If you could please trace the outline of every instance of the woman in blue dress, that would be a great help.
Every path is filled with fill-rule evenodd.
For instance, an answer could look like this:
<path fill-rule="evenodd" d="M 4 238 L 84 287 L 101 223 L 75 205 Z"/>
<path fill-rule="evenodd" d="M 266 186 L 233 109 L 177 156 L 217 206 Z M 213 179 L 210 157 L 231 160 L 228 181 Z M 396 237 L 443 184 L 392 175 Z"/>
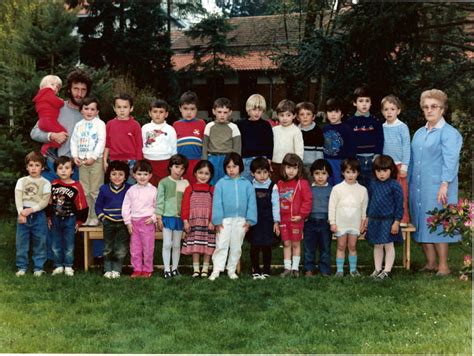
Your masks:
<path fill-rule="evenodd" d="M 412 221 L 417 230 L 413 235 L 414 240 L 422 244 L 426 261 L 425 266 L 420 270 L 427 271 L 437 271 L 437 275 L 446 275 L 450 274 L 448 263 L 448 244 L 460 241 L 460 236 L 450 237 L 441 235 L 442 227 L 430 233 L 427 223 L 428 211 L 436 208 L 441 208 L 443 204 L 457 203 L 458 197 L 458 180 L 459 160 L 462 143 L 462 137 L 458 131 L 446 122 L 443 116 L 447 108 L 447 96 L 442 90 L 432 89 L 422 92 L 420 99 L 420 105 L 426 120 L 426 125 L 417 130 L 413 137 L 411 147 L 411 170 L 409 182 L 409 202 Z"/>

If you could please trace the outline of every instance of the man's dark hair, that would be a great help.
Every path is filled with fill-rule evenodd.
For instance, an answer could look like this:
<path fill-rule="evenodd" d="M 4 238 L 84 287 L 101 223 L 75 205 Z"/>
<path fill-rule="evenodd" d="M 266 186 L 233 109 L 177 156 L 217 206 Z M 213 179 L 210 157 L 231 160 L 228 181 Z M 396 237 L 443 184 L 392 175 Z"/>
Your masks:
<path fill-rule="evenodd" d="M 70 94 L 71 89 L 73 84 L 76 83 L 82 83 L 86 85 L 87 89 L 87 91 L 86 95 L 87 97 L 90 93 L 92 85 L 92 80 L 88 74 L 84 71 L 79 69 L 75 69 L 77 70 L 71 71 L 67 77 L 67 92 Z"/>

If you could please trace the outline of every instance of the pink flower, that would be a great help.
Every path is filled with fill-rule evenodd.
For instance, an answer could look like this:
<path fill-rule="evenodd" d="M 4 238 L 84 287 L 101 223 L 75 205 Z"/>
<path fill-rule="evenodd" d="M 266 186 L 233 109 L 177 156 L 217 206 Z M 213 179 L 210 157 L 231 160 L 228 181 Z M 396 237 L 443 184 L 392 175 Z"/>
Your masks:
<path fill-rule="evenodd" d="M 464 258 L 464 266 L 469 267 L 472 265 L 472 256 L 470 255 L 465 255 Z"/>
<path fill-rule="evenodd" d="M 468 275 L 464 274 L 462 274 L 459 278 L 459 280 L 464 281 L 468 281 L 469 279 Z"/>
<path fill-rule="evenodd" d="M 471 227 L 472 223 L 469 219 L 468 221 L 465 221 L 464 224 L 465 227 Z"/>

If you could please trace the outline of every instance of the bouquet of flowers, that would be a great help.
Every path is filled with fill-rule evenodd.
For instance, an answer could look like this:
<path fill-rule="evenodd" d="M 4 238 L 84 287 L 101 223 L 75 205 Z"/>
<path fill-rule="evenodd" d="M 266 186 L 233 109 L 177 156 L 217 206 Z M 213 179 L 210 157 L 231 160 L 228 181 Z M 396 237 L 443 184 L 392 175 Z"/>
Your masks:
<path fill-rule="evenodd" d="M 474 203 L 466 199 L 460 199 L 457 204 L 453 204 L 443 205 L 442 209 L 435 208 L 427 213 L 431 215 L 427 218 L 427 222 L 430 232 L 435 232 L 441 225 L 442 229 L 440 235 L 453 237 L 454 236 L 461 235 L 463 248 L 467 251 L 471 251 L 472 245 L 472 233 L 473 227 L 472 222 L 472 218 L 474 214 Z M 465 255 L 464 260 L 464 265 L 461 271 L 461 275 L 460 279 L 467 280 L 469 275 L 472 275 L 472 259 L 471 255 Z"/>

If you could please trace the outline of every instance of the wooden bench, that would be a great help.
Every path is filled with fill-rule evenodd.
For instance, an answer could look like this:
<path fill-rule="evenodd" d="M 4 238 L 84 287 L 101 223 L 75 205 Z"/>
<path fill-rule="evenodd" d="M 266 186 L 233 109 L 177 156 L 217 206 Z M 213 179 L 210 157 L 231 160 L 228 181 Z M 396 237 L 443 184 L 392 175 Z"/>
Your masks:
<path fill-rule="evenodd" d="M 92 240 L 103 240 L 103 232 L 101 226 L 93 227 L 84 226 L 79 228 L 79 232 L 83 233 L 84 245 L 84 270 L 87 272 L 93 260 Z M 408 270 L 410 269 L 411 259 L 411 233 L 417 230 L 413 225 L 409 224 L 408 227 L 402 227 L 402 235 L 404 240 L 403 259 L 403 267 Z M 163 240 L 162 233 L 163 232 L 157 231 L 155 235 L 155 240 Z M 240 270 L 240 260 L 237 267 L 238 273 Z M 365 234 L 358 239 L 363 240 L 365 239 Z M 333 239 L 337 239 L 334 236 Z"/>

